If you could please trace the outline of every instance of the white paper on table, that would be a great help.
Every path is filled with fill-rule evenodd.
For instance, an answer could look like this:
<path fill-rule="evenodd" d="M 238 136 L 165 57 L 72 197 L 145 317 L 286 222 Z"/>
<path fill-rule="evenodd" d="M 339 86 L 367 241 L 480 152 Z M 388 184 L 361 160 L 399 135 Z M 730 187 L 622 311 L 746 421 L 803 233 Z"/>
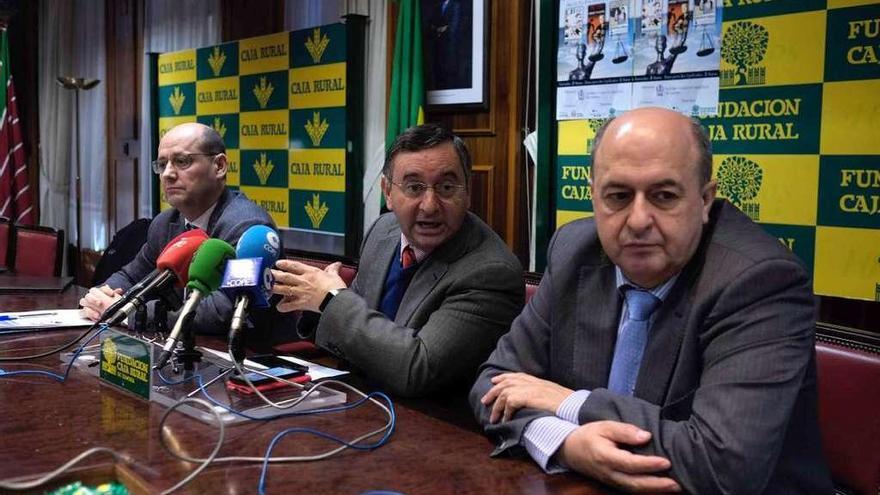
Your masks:
<path fill-rule="evenodd" d="M 277 356 L 280 358 L 295 363 L 309 367 L 308 375 L 315 381 L 322 379 L 335 377 L 349 374 L 349 372 L 336 369 L 311 362 L 290 356 Z M 202 350 L 228 361 L 232 361 L 228 353 L 207 348 L 201 348 Z M 248 367 L 256 369 L 267 369 L 267 367 L 253 361 L 245 359 L 244 364 Z"/>
<path fill-rule="evenodd" d="M 81 327 L 91 326 L 94 322 L 81 316 L 79 309 L 53 309 L 51 310 L 40 310 L 21 312 L 0 313 L 0 318 L 8 316 L 11 319 L 0 319 L 0 333 L 4 330 L 39 328 L 48 328 Z"/>

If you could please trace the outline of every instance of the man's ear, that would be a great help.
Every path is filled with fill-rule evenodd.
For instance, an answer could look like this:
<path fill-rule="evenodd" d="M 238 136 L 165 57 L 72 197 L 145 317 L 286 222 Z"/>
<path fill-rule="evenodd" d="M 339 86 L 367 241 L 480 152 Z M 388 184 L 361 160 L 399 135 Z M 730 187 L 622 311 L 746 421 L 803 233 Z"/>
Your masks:
<path fill-rule="evenodd" d="M 385 203 L 388 210 L 393 210 L 393 204 L 391 196 L 391 190 L 392 184 L 390 180 L 383 174 L 381 177 L 381 187 L 385 199 Z"/>
<path fill-rule="evenodd" d="M 702 215 L 702 219 L 704 224 L 708 223 L 709 219 L 709 213 L 717 192 L 717 183 L 714 179 L 703 186 L 702 195 L 703 208 Z"/>
<path fill-rule="evenodd" d="M 215 168 L 215 175 L 219 178 L 225 178 L 227 174 L 228 170 L 228 161 L 227 157 L 224 153 L 220 153 L 214 157 L 213 165 Z"/>

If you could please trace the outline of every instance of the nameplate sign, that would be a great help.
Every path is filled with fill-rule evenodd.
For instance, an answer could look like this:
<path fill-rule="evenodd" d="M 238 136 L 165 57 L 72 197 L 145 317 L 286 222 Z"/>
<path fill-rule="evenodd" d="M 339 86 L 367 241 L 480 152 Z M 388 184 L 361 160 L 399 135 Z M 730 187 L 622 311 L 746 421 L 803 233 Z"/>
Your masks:
<path fill-rule="evenodd" d="M 150 344 L 113 330 L 108 330 L 102 335 L 101 346 L 100 370 L 99 375 L 102 380 L 115 386 L 145 399 L 149 400 L 151 387 L 151 354 Z"/>

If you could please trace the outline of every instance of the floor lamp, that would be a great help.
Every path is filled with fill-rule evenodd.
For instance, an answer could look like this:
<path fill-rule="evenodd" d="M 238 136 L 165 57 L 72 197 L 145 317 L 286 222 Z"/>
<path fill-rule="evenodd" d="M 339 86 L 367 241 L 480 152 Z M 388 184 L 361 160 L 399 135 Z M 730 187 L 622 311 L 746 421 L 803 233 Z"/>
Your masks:
<path fill-rule="evenodd" d="M 99 84 L 100 80 L 96 79 L 86 79 L 78 77 L 68 76 L 58 76 L 57 83 L 64 88 L 75 92 L 76 144 L 75 182 L 76 206 L 76 257 L 75 274 L 77 283 L 83 283 L 79 279 L 82 254 L 81 242 L 82 222 L 81 205 L 82 201 L 81 192 L 81 171 L 80 148 L 80 111 L 79 96 L 80 90 L 90 90 Z"/>

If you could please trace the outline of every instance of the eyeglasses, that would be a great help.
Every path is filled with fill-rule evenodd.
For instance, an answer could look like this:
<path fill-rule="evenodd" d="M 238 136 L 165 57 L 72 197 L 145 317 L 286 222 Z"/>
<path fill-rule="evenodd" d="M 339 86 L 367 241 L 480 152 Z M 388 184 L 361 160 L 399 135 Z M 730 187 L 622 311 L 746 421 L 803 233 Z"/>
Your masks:
<path fill-rule="evenodd" d="M 428 189 L 433 189 L 436 195 L 442 199 L 450 200 L 456 197 L 464 190 L 466 186 L 455 182 L 447 181 L 432 185 L 417 181 L 409 181 L 402 183 L 398 183 L 388 180 L 392 184 L 400 188 L 404 195 L 409 198 L 414 199 L 422 197 Z"/>
<path fill-rule="evenodd" d="M 189 168 L 193 164 L 195 156 L 215 156 L 219 153 L 190 153 L 188 154 L 179 154 L 172 156 L 171 160 L 165 159 L 158 159 L 151 162 L 153 172 L 161 176 L 169 162 L 171 163 L 176 170 L 183 171 Z"/>

